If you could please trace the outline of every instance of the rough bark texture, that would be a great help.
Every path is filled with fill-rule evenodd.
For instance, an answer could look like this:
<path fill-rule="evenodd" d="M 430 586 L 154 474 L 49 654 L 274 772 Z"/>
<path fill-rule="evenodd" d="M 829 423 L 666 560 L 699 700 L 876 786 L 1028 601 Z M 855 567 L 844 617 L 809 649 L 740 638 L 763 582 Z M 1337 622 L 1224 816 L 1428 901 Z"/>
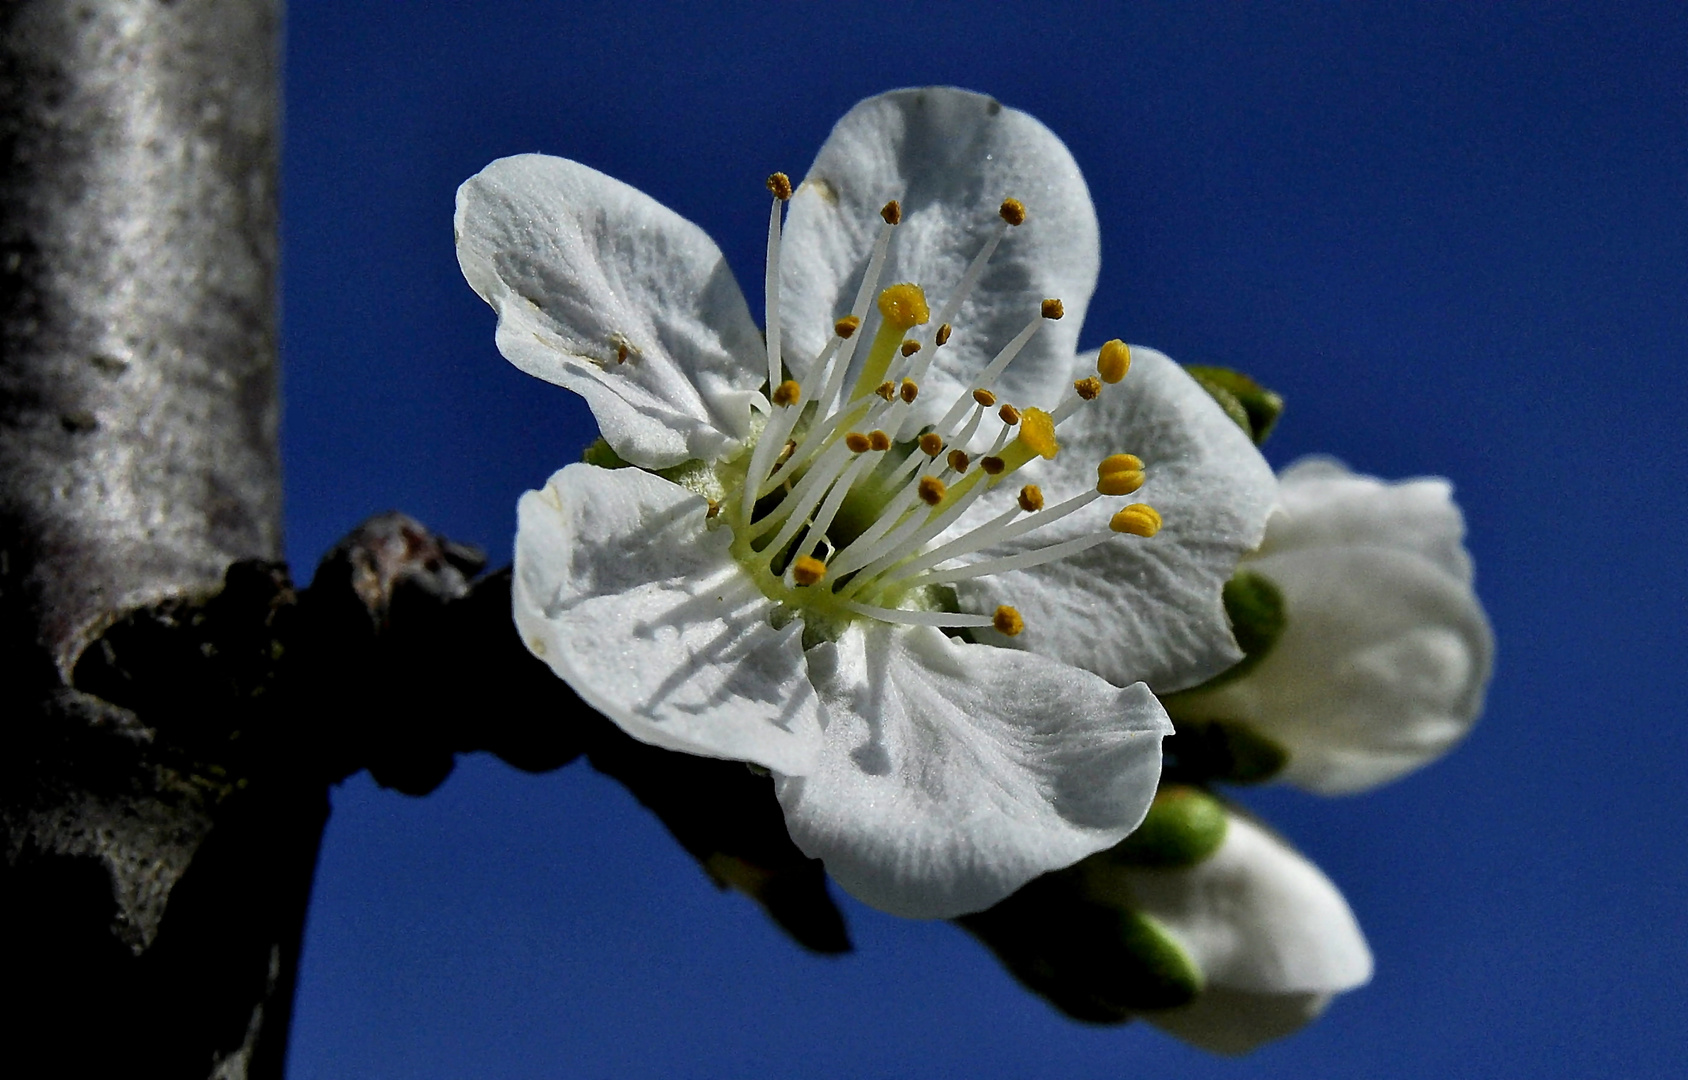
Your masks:
<path fill-rule="evenodd" d="M 70 688 L 68 675 L 87 644 L 124 611 L 211 595 L 234 559 L 278 557 L 280 536 L 276 425 L 274 302 L 278 9 L 273 0 L 16 0 L 0 5 L 0 646 L 7 658 L 4 702 L 4 977 L 17 1008 L 7 1013 L 8 1059 L 42 1061 L 56 1075 L 121 1063 L 157 1075 L 243 1075 L 266 1029 L 263 1008 L 285 981 L 286 924 L 298 922 L 297 887 L 256 893 L 225 864 L 253 861 L 250 835 L 281 846 L 277 861 L 310 866 L 325 805 L 321 791 L 233 795 L 160 744 L 159 722 Z M 269 920 L 262 941 L 228 941 L 230 922 Z M 243 973 L 236 985 L 219 974 L 231 965 Z"/>

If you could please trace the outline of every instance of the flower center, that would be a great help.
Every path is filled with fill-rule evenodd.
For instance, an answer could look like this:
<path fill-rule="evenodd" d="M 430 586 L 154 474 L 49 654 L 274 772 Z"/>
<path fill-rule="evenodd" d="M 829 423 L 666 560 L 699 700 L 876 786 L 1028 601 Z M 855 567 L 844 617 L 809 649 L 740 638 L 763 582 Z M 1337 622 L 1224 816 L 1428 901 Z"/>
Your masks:
<path fill-rule="evenodd" d="M 1130 495 L 1145 482 L 1143 462 L 1131 454 L 1115 454 L 1100 462 L 1096 487 L 1048 508 L 1037 485 L 1023 484 L 1001 512 L 959 535 L 945 537 L 961 516 L 1033 460 L 1058 455 L 1057 426 L 1130 369 L 1130 349 L 1117 339 L 1101 348 L 1097 376 L 1077 380 L 1072 395 L 1048 410 L 999 402 L 993 386 L 1045 321 L 1063 317 L 1061 300 L 1047 298 L 934 425 L 911 431 L 910 413 L 934 356 L 950 339 L 953 320 L 1007 232 L 1026 220 L 1026 207 L 1011 197 L 935 320 L 922 287 L 907 283 L 877 286 L 902 209 L 895 200 L 880 210 L 883 221 L 851 313 L 838 320 L 824 349 L 806 363 L 787 364 L 780 352 L 779 273 L 782 209 L 793 188 L 783 173 L 767 181 L 774 197 L 770 216 L 766 281 L 768 418 L 749 456 L 743 478 L 712 511 L 712 525 L 733 528 L 732 554 L 768 596 L 825 631 L 858 618 L 941 627 L 992 627 L 1008 636 L 1022 632 L 1024 621 L 1011 606 L 987 615 L 956 612 L 952 583 L 1063 559 L 1124 533 L 1149 538 L 1161 527 L 1160 515 L 1144 503 L 1125 506 L 1102 528 L 1012 555 L 961 564 L 966 556 L 1046 528 L 1100 498 Z M 844 388 L 871 300 L 880 318 L 855 381 Z M 975 459 L 968 449 L 987 441 L 989 448 Z"/>

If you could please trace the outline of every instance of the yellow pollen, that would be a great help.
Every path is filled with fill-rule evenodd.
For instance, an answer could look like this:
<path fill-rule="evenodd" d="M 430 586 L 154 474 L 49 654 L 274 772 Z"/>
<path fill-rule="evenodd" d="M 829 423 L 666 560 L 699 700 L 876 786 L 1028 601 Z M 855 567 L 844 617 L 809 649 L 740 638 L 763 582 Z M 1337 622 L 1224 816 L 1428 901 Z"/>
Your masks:
<path fill-rule="evenodd" d="M 981 388 L 973 391 L 973 398 L 980 406 L 988 408 L 996 404 L 996 397 L 992 392 L 986 389 Z"/>
<path fill-rule="evenodd" d="M 951 469 L 960 474 L 965 473 L 970 465 L 970 457 L 964 450 L 955 449 L 950 451 L 946 459 Z"/>
<path fill-rule="evenodd" d="M 901 344 L 900 349 L 901 353 L 904 357 L 908 357 L 919 351 L 921 347 L 919 342 L 912 339 L 905 339 Z"/>
<path fill-rule="evenodd" d="M 1036 512 L 1042 509 L 1044 505 L 1044 497 L 1040 487 L 1036 485 L 1029 484 L 1022 487 L 1018 496 L 1018 502 L 1021 509 L 1028 513 Z"/>
<path fill-rule="evenodd" d="M 918 485 L 918 493 L 920 498 L 929 505 L 935 506 L 942 502 L 947 492 L 947 486 L 935 476 L 923 476 Z"/>
<path fill-rule="evenodd" d="M 1041 307 L 1041 314 L 1044 319 L 1053 320 L 1060 320 L 1064 315 L 1064 308 L 1061 300 L 1052 298 L 1043 300 Z"/>
<path fill-rule="evenodd" d="M 946 344 L 949 339 L 953 329 L 949 323 L 944 323 L 938 329 L 935 336 L 935 346 L 942 346 Z"/>
<path fill-rule="evenodd" d="M 781 406 L 790 406 L 799 402 L 801 395 L 801 389 L 798 382 L 789 379 L 780 383 L 775 389 L 772 396 L 773 404 Z"/>
<path fill-rule="evenodd" d="M 889 401 L 896 396 L 896 387 L 894 383 L 886 381 L 875 388 L 874 393 L 883 399 Z"/>
<path fill-rule="evenodd" d="M 944 448 L 944 440 L 936 432 L 929 432 L 920 436 L 919 443 L 921 451 L 930 457 L 936 458 Z"/>
<path fill-rule="evenodd" d="M 1146 474 L 1140 471 L 1129 470 L 1103 474 L 1098 481 L 1096 490 L 1101 494 L 1109 496 L 1128 495 L 1138 490 L 1146 480 Z"/>
<path fill-rule="evenodd" d="M 1010 404 L 1004 404 L 1001 408 L 998 413 L 999 418 L 1003 423 L 1011 426 L 1019 423 L 1021 419 L 1021 415 L 1018 409 Z"/>
<path fill-rule="evenodd" d="M 838 320 L 835 324 L 835 334 L 842 339 L 849 339 L 860 326 L 860 319 L 853 315 L 848 315 Z"/>
<path fill-rule="evenodd" d="M 791 198 L 793 191 L 792 185 L 788 176 L 782 172 L 776 172 L 767 177 L 766 186 L 775 198 L 783 202 Z"/>
<path fill-rule="evenodd" d="M 1077 395 L 1085 401 L 1090 401 L 1099 396 L 1102 390 L 1102 382 L 1093 376 L 1075 381 L 1074 388 Z"/>
<path fill-rule="evenodd" d="M 1119 339 L 1107 341 L 1101 348 L 1097 362 L 1097 368 L 1102 380 L 1110 384 L 1120 382 L 1130 369 L 1131 357 L 1129 346 Z"/>
<path fill-rule="evenodd" d="M 1114 514 L 1109 523 L 1110 529 L 1116 532 L 1126 533 L 1142 537 L 1153 537 L 1162 527 L 1162 519 L 1158 512 L 1148 505 L 1139 503 L 1126 506 Z"/>
<path fill-rule="evenodd" d="M 901 206 L 897 200 L 891 200 L 884 205 L 881 210 L 881 216 L 886 223 L 894 226 L 900 223 L 901 217 Z"/>
<path fill-rule="evenodd" d="M 1110 474 L 1131 471 L 1140 471 L 1144 468 L 1144 464 L 1136 455 L 1122 453 L 1112 455 L 1104 459 L 1098 465 L 1098 476 L 1102 477 Z"/>
<path fill-rule="evenodd" d="M 877 306 L 886 323 L 903 330 L 929 322 L 930 312 L 923 290 L 917 285 L 910 283 L 900 283 L 888 287 L 879 294 Z"/>
<path fill-rule="evenodd" d="M 862 453 L 867 451 L 871 445 L 868 436 L 858 432 L 850 432 L 845 437 L 845 443 L 848 449 L 854 453 Z"/>
<path fill-rule="evenodd" d="M 891 445 L 891 440 L 888 434 L 882 430 L 876 429 L 868 433 L 870 449 L 877 451 L 884 451 L 889 449 Z"/>
<path fill-rule="evenodd" d="M 994 456 L 986 456 L 981 459 L 980 467 L 987 475 L 994 476 L 1000 475 L 1006 468 L 1006 463 L 1002 458 Z"/>
<path fill-rule="evenodd" d="M 911 379 L 906 378 L 902 380 L 899 391 L 900 398 L 906 403 L 912 403 L 918 395 L 919 389 L 918 385 Z"/>
<path fill-rule="evenodd" d="M 994 614 L 992 624 L 997 631 L 1007 636 L 1016 636 L 1024 630 L 1024 621 L 1021 615 L 1014 607 L 1003 605 L 997 608 Z"/>
<path fill-rule="evenodd" d="M 822 580 L 826 572 L 826 564 L 819 559 L 812 556 L 805 555 L 797 558 L 792 565 L 792 578 L 798 586 L 811 586 Z"/>
<path fill-rule="evenodd" d="M 1012 226 L 1018 226 L 1026 220 L 1026 208 L 1020 201 L 1014 198 L 1007 198 L 1000 204 L 999 213 L 1003 220 Z"/>
<path fill-rule="evenodd" d="M 1060 447 L 1055 435 L 1055 426 L 1052 417 L 1045 411 L 1032 407 L 1024 410 L 1019 434 L 1017 441 L 1023 442 L 1028 449 L 1046 459 L 1054 459 Z"/>

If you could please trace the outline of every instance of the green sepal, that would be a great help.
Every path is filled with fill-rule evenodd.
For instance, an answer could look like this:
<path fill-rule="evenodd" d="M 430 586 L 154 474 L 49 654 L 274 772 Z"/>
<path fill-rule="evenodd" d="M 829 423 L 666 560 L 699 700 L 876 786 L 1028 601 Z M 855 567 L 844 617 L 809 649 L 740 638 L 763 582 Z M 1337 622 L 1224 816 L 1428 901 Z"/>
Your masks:
<path fill-rule="evenodd" d="M 1284 768 L 1290 756 L 1286 749 L 1242 722 L 1229 720 L 1192 720 L 1179 718 L 1177 694 L 1163 700 L 1176 725 L 1176 732 L 1163 740 L 1163 787 L 1168 777 L 1187 782 L 1215 780 L 1241 784 L 1259 783 L 1272 778 Z"/>
<path fill-rule="evenodd" d="M 1275 646 L 1287 625 L 1287 614 L 1282 592 L 1268 577 L 1245 569 L 1238 569 L 1222 589 L 1222 599 L 1233 634 L 1244 655 L 1242 660 L 1204 684 L 1200 689 L 1208 689 L 1234 680 L 1248 673 L 1261 663 Z"/>
<path fill-rule="evenodd" d="M 1122 905 L 1090 899 L 1083 895 L 1083 880 L 1076 869 L 1040 877 L 991 909 L 956 920 L 986 944 L 1018 980 L 1072 1018 L 1093 1023 L 1124 1023 L 1138 1010 L 1176 1007 L 1192 1001 L 1203 987 L 1202 974 L 1182 947 L 1155 919 Z"/>
<path fill-rule="evenodd" d="M 1124 840 L 1104 854 L 1109 861 L 1129 865 L 1166 868 L 1193 866 L 1212 855 L 1222 845 L 1227 829 L 1228 818 L 1223 803 L 1198 787 L 1186 784 L 1162 783 L 1142 824 Z"/>
<path fill-rule="evenodd" d="M 1186 365 L 1185 369 L 1216 401 L 1257 445 L 1263 444 L 1283 411 L 1284 403 L 1282 396 L 1263 387 L 1250 377 L 1233 369 L 1207 365 Z"/>
<path fill-rule="evenodd" d="M 581 459 L 583 463 L 609 469 L 616 469 L 630 467 L 631 463 L 624 460 L 613 450 L 604 438 L 598 437 L 582 451 Z"/>

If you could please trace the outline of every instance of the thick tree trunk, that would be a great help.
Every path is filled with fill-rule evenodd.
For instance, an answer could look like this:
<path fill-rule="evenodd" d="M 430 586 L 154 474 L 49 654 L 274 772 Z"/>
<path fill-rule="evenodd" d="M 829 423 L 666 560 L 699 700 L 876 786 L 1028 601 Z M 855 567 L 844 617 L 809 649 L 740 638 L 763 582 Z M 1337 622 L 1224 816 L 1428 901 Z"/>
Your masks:
<path fill-rule="evenodd" d="M 1 806 L 7 844 L 0 882 L 0 971 L 13 1005 L 5 1014 L 8 1065 L 34 1059 L 55 1075 L 94 1075 L 108 1068 L 164 1076 L 278 1075 L 297 933 L 326 804 L 322 785 L 244 784 L 204 750 L 219 733 L 168 734 L 179 717 L 141 714 L 71 688 L 78 659 L 125 612 L 201 601 L 218 590 L 232 561 L 280 557 L 275 341 L 276 155 L 279 7 L 272 0 L 11 0 L 0 5 L 0 648 L 5 656 Z"/>

